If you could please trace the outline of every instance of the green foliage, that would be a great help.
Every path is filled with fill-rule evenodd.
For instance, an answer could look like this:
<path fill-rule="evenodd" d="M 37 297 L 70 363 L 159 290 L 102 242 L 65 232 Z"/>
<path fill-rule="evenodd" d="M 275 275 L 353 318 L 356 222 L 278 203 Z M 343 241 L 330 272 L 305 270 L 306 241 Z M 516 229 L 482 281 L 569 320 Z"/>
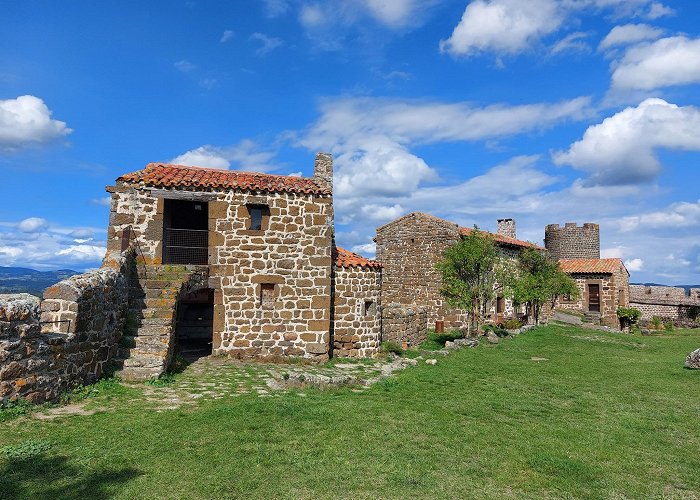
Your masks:
<path fill-rule="evenodd" d="M 661 317 L 657 316 L 653 316 L 651 322 L 651 327 L 656 330 L 661 330 L 662 328 L 663 321 Z"/>
<path fill-rule="evenodd" d="M 692 320 L 696 320 L 700 319 L 700 305 L 693 305 L 688 308 L 688 313 L 687 311 L 688 318 Z"/>
<path fill-rule="evenodd" d="M 519 320 L 516 318 L 507 318 L 503 323 L 503 328 L 507 329 L 508 330 L 514 330 L 522 327 L 523 323 Z"/>
<path fill-rule="evenodd" d="M 536 250 L 528 248 L 521 252 L 519 259 L 519 273 L 514 277 L 512 285 L 513 300 L 517 304 L 526 304 L 533 313 L 536 325 L 538 324 L 542 305 L 550 302 L 553 308 L 557 298 L 565 294 L 576 298 L 579 294 L 579 290 L 574 280 L 559 268 L 559 263 Z"/>
<path fill-rule="evenodd" d="M 441 287 L 440 292 L 450 306 L 459 309 L 465 310 L 469 316 L 469 327 L 471 331 L 471 323 L 476 323 L 477 327 L 481 329 L 486 306 L 496 296 L 497 284 L 505 282 L 502 275 L 505 271 L 504 264 L 500 258 L 493 238 L 482 232 L 475 226 L 471 232 L 444 251 L 443 258 L 435 267 L 441 276 Z"/>
<path fill-rule="evenodd" d="M 20 399 L 16 401 L 11 401 L 4 405 L 0 405 L 0 422 L 5 422 L 30 413 L 34 409 L 34 405 L 23 399 Z"/>
<path fill-rule="evenodd" d="M 176 379 L 176 375 L 171 372 L 166 372 L 159 377 L 147 380 L 144 384 L 155 387 L 165 387 L 174 383 Z"/>
<path fill-rule="evenodd" d="M 402 355 L 404 351 L 402 347 L 399 343 L 392 341 L 386 341 L 381 344 L 381 351 L 385 353 L 393 353 L 398 355 Z"/>
<path fill-rule="evenodd" d="M 438 350 L 443 349 L 447 341 L 453 341 L 459 338 L 463 338 L 463 334 L 458 328 L 438 335 L 434 330 L 429 330 L 426 339 L 418 348 L 426 350 Z"/>
<path fill-rule="evenodd" d="M 7 445 L 0 448 L 0 456 L 10 459 L 16 459 L 25 460 L 30 459 L 39 455 L 53 446 L 51 442 L 44 440 L 30 440 L 14 445 Z"/>
<path fill-rule="evenodd" d="M 628 327 L 631 329 L 638 324 L 640 318 L 642 313 L 639 309 L 632 307 L 619 307 L 617 310 L 617 315 L 623 329 L 624 328 Z"/>
<path fill-rule="evenodd" d="M 664 322 L 664 329 L 669 332 L 674 330 L 674 324 L 672 320 L 666 320 L 668 321 Z"/>
<path fill-rule="evenodd" d="M 74 403 L 80 401 L 90 398 L 107 395 L 113 393 L 118 392 L 121 387 L 118 379 L 114 378 L 104 378 L 99 380 L 95 384 L 85 385 L 79 384 L 69 391 L 61 395 L 60 400 L 62 404 Z"/>
<path fill-rule="evenodd" d="M 499 337 L 503 338 L 507 337 L 511 334 L 510 333 L 507 329 L 497 326 L 498 325 L 488 324 L 490 325 L 485 325 L 483 331 L 485 332 L 483 333 L 492 332 Z"/>

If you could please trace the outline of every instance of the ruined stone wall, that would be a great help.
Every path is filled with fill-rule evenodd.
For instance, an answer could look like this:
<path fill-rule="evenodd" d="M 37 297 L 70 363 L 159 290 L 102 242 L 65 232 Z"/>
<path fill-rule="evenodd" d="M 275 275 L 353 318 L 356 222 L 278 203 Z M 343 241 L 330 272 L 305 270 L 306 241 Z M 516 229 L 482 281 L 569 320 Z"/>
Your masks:
<path fill-rule="evenodd" d="M 429 314 L 427 307 L 417 306 L 406 306 L 395 303 L 382 307 L 382 342 L 396 342 L 400 344 L 406 343 L 409 347 L 416 347 L 427 339 L 428 319 Z"/>
<path fill-rule="evenodd" d="M 688 318 L 689 309 L 693 306 L 700 306 L 700 289 L 691 289 L 688 295 L 684 289 L 678 287 L 660 286 L 630 285 L 630 305 L 640 310 L 642 313 L 641 319 L 650 320 L 655 316 L 672 319 L 683 319 Z"/>
<path fill-rule="evenodd" d="M 551 257 L 555 259 L 587 258 L 600 259 L 600 241 L 599 224 L 585 223 L 580 228 L 574 223 L 566 223 L 564 227 L 560 227 L 559 224 L 550 224 L 545 227 L 545 247 L 548 251 Z"/>
<path fill-rule="evenodd" d="M 440 261 L 445 250 L 460 238 L 457 225 L 423 213 L 413 213 L 377 229 L 376 241 L 376 258 L 383 266 L 382 289 L 382 299 L 384 304 L 420 305 L 428 309 L 428 325 L 433 326 L 436 320 L 444 320 L 447 327 L 460 327 L 466 320 L 466 316 L 463 312 L 450 308 L 439 293 L 440 276 L 434 266 Z"/>
<path fill-rule="evenodd" d="M 353 266 L 351 267 L 336 267 L 334 275 L 333 316 L 333 356 L 342 357 L 371 357 L 379 351 L 381 340 L 381 307 L 380 303 L 381 283 L 381 268 Z"/>
<path fill-rule="evenodd" d="M 25 398 L 35 403 L 56 400 L 61 393 L 78 384 L 92 383 L 102 375 L 117 352 L 127 308 L 129 262 L 125 257 L 119 269 L 107 268 L 71 277 L 48 288 L 41 303 L 37 299 L 23 300 L 27 304 L 19 308 L 11 304 L 23 299 L 16 296 L 5 296 L 0 299 L 0 400 Z"/>

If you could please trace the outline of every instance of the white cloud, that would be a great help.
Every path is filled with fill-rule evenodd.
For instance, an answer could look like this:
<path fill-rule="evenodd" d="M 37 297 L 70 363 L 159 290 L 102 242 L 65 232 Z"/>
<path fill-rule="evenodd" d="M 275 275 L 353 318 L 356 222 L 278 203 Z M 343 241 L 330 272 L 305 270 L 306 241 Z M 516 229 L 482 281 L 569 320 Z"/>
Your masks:
<path fill-rule="evenodd" d="M 13 260 L 22 255 L 22 250 L 18 248 L 7 246 L 0 246 L 0 262 L 7 262 L 8 259 Z"/>
<path fill-rule="evenodd" d="M 668 86 L 691 84 L 700 82 L 700 38 L 690 39 L 684 36 L 676 36 L 661 39 L 650 43 L 644 43 L 628 48 L 620 60 L 613 63 L 612 84 L 614 89 L 652 90 Z"/>
<path fill-rule="evenodd" d="M 326 22 L 326 12 L 319 4 L 304 4 L 300 10 L 299 19 L 301 24 L 307 28 L 313 28 L 321 26 Z"/>
<path fill-rule="evenodd" d="M 696 202 L 678 202 L 671 205 L 662 210 L 622 218 L 619 223 L 621 232 L 627 232 L 636 231 L 640 229 L 665 229 L 696 228 L 700 229 L 700 199 Z"/>
<path fill-rule="evenodd" d="M 75 262 L 93 262 L 98 261 L 104 258 L 106 252 L 106 248 L 101 246 L 91 245 L 79 244 L 77 245 L 72 245 L 56 252 L 56 257 L 68 257 Z"/>
<path fill-rule="evenodd" d="M 651 40 L 655 40 L 661 37 L 665 30 L 645 24 L 627 24 L 614 27 L 599 44 L 598 49 L 600 51 L 606 50 L 615 47 Z"/>
<path fill-rule="evenodd" d="M 203 78 L 198 81 L 198 85 L 203 88 L 210 90 L 215 87 L 218 83 L 216 79 L 212 78 Z"/>
<path fill-rule="evenodd" d="M 256 142 L 246 139 L 233 146 L 222 146 L 204 145 L 184 153 L 170 160 L 171 163 L 194 166 L 222 169 L 230 169 L 233 163 L 238 170 L 252 170 L 262 172 L 273 170 L 277 168 L 272 162 L 275 156 L 274 152 L 262 150 Z"/>
<path fill-rule="evenodd" d="M 283 41 L 279 38 L 271 37 L 263 33 L 255 32 L 249 38 L 249 40 L 260 43 L 260 46 L 256 50 L 256 54 L 260 56 L 264 55 L 279 47 L 283 45 Z"/>
<path fill-rule="evenodd" d="M 581 53 L 591 51 L 590 47 L 586 40 L 589 36 L 589 34 L 584 32 L 575 32 L 568 35 L 553 45 L 550 51 L 551 56 L 563 53 L 568 53 L 577 52 Z"/>
<path fill-rule="evenodd" d="M 644 262 L 642 259 L 638 258 L 628 260 L 624 261 L 624 264 L 628 271 L 633 272 L 635 272 L 642 271 L 644 266 Z"/>
<path fill-rule="evenodd" d="M 557 1 L 549 0 L 532 0 L 526 3 L 519 0 L 475 0 L 468 4 L 459 23 L 449 38 L 440 42 L 440 50 L 456 56 L 468 56 L 482 52 L 491 51 L 502 54 L 513 54 L 525 51 L 544 36 L 554 32 L 559 29 L 565 18 L 565 13 Z"/>
<path fill-rule="evenodd" d="M 178 70 L 184 73 L 187 73 L 193 71 L 196 67 L 194 64 L 186 60 L 181 60 L 174 63 L 174 67 Z"/>
<path fill-rule="evenodd" d="M 652 180 L 660 171 L 661 165 L 655 154 L 655 149 L 687 150 L 700 151 L 700 109 L 693 106 L 680 107 L 660 99 L 647 99 L 635 107 L 629 107 L 606 119 L 601 123 L 589 127 L 584 134 L 583 138 L 571 145 L 568 151 L 555 153 L 554 162 L 559 165 L 566 164 L 591 174 L 591 184 L 614 185 L 632 184 Z"/>
<path fill-rule="evenodd" d="M 36 217 L 31 217 L 21 221 L 16 228 L 25 233 L 32 233 L 44 230 L 48 227 L 48 223 L 45 219 Z"/>
<path fill-rule="evenodd" d="M 224 43 L 228 41 L 233 38 L 234 34 L 235 33 L 231 30 L 225 30 L 222 34 L 222 35 L 220 39 L 220 43 Z"/>
<path fill-rule="evenodd" d="M 380 22 L 391 27 L 402 27 L 415 21 L 415 15 L 421 6 L 424 8 L 429 2 L 418 0 L 364 0 L 364 3 L 371 16 Z"/>
<path fill-rule="evenodd" d="M 607 248 L 601 248 L 601 258 L 622 258 L 625 250 L 625 247 L 617 247 Z"/>
<path fill-rule="evenodd" d="M 60 137 L 70 134 L 73 130 L 67 127 L 65 122 L 51 119 L 52 113 L 42 99 L 28 94 L 14 99 L 0 100 L 0 150 L 12 150 L 31 143 L 45 143 Z"/>
<path fill-rule="evenodd" d="M 105 196 L 107 197 L 97 198 L 92 199 L 89 201 L 93 204 L 103 206 L 110 206 L 111 204 L 111 197 L 109 196 Z"/>
<path fill-rule="evenodd" d="M 529 51 L 541 45 L 543 39 L 571 25 L 576 25 L 575 16 L 592 11 L 606 10 L 616 17 L 637 17 L 654 18 L 670 14 L 672 10 L 660 3 L 649 0 L 535 0 L 473 0 L 467 6 L 460 21 L 453 31 L 450 37 L 440 42 L 440 50 L 455 56 L 469 56 L 490 52 L 500 55 L 511 55 Z M 583 48 L 580 38 L 575 46 L 579 49 Z"/>
<path fill-rule="evenodd" d="M 373 242 L 364 244 L 352 246 L 351 251 L 355 253 L 361 254 L 374 259 L 376 252 L 376 246 Z"/>

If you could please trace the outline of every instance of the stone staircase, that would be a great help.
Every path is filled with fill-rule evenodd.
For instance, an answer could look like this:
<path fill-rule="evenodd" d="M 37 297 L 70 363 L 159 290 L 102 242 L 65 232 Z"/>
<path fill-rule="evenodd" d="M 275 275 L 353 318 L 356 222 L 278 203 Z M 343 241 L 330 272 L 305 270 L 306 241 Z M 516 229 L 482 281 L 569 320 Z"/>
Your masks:
<path fill-rule="evenodd" d="M 178 298 L 182 289 L 202 281 L 206 284 L 206 266 L 178 265 L 146 265 L 138 264 L 130 283 L 129 298 L 129 311 L 120 343 L 118 355 L 114 360 L 117 367 L 116 375 L 126 381 L 142 381 L 158 377 L 166 372 L 173 357 Z"/>
<path fill-rule="evenodd" d="M 594 312 L 588 311 L 584 313 L 583 322 L 586 323 L 590 323 L 596 325 L 600 325 L 601 321 L 601 313 L 599 312 Z"/>

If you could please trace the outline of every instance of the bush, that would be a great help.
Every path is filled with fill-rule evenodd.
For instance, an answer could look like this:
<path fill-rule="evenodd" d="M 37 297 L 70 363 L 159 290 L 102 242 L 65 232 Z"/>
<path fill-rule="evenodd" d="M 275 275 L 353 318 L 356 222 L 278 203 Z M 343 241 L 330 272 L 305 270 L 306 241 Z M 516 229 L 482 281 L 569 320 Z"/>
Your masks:
<path fill-rule="evenodd" d="M 617 315 L 620 322 L 621 327 L 624 328 L 629 327 L 632 331 L 632 327 L 637 325 L 642 314 L 640 310 L 636 308 L 632 307 L 618 307 L 617 311 Z"/>
<path fill-rule="evenodd" d="M 700 323 L 700 305 L 693 305 L 689 307 L 687 314 L 688 318 L 697 322 Z"/>
<path fill-rule="evenodd" d="M 516 318 L 509 318 L 503 322 L 503 328 L 507 329 L 508 330 L 512 330 L 520 328 L 524 325 L 523 324 L 522 322 Z"/>
<path fill-rule="evenodd" d="M 398 355 L 402 355 L 404 351 L 400 344 L 396 342 L 392 341 L 386 341 L 382 343 L 381 348 L 382 352 L 389 353 L 393 353 Z"/>
<path fill-rule="evenodd" d="M 662 327 L 662 318 L 658 316 L 653 316 L 651 322 L 650 327 L 656 330 L 660 330 Z"/>
<path fill-rule="evenodd" d="M 667 331 L 673 331 L 674 329 L 674 325 L 673 321 L 669 320 L 665 322 L 664 323 L 664 329 Z"/>
<path fill-rule="evenodd" d="M 484 334 L 489 333 L 487 332 L 492 332 L 497 336 L 502 338 L 510 335 L 509 331 L 503 328 L 496 325 L 488 324 L 490 325 L 485 325 L 484 330 Z"/>

